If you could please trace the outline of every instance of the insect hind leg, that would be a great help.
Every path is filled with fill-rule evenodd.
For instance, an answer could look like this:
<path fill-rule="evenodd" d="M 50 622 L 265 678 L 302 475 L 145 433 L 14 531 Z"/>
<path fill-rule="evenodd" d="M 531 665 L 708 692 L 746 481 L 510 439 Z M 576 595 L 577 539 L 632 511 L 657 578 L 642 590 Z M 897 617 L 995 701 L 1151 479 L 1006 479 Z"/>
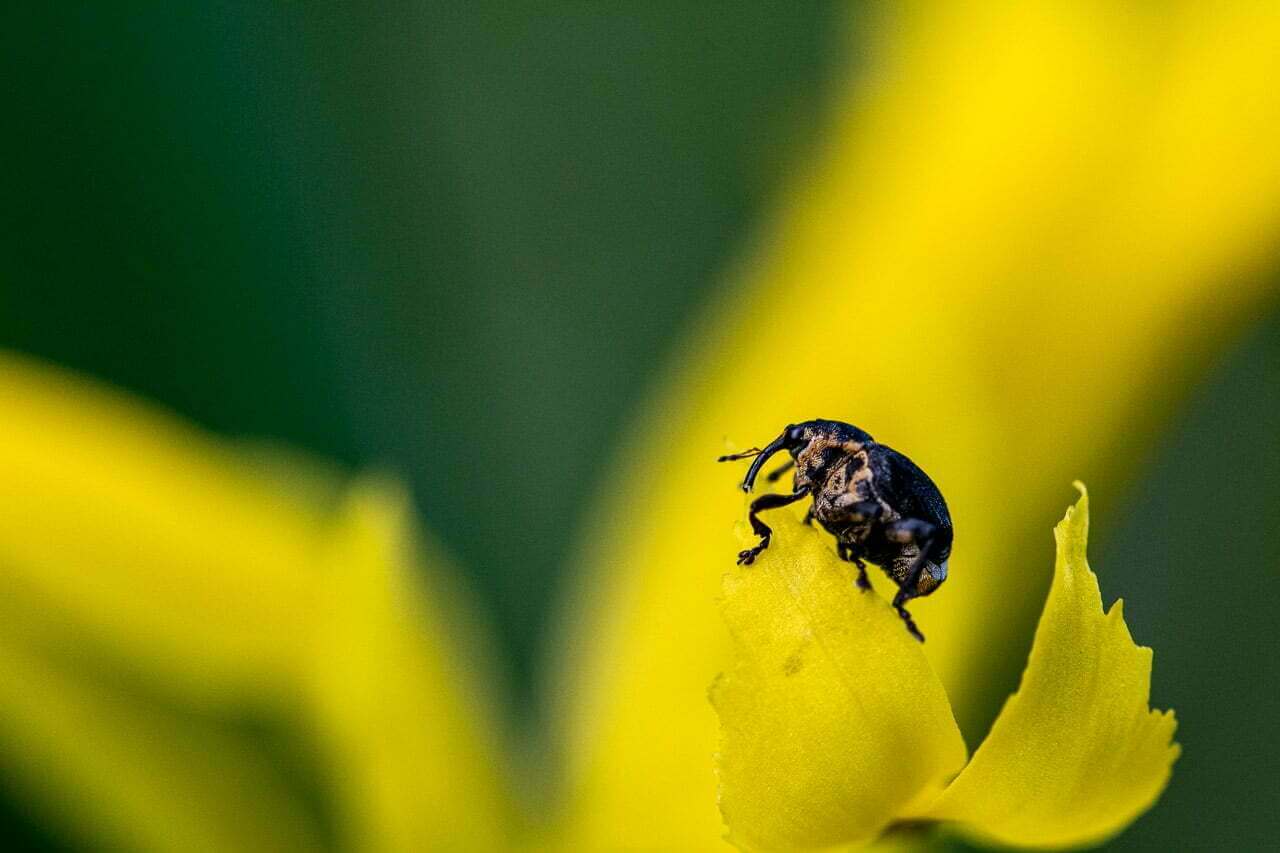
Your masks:
<path fill-rule="evenodd" d="M 893 605 L 899 615 L 904 622 L 909 633 L 916 638 L 919 642 L 923 643 L 925 639 L 912 617 L 905 607 L 905 602 L 915 597 L 907 594 L 907 590 L 901 588 L 893 601 Z"/>
<path fill-rule="evenodd" d="M 919 588 L 920 574 L 932 556 L 937 529 L 932 523 L 918 519 L 907 518 L 885 525 L 885 536 L 891 541 L 903 544 L 917 544 L 918 552 L 899 577 L 894 577 L 900 588 L 893 601 L 893 605 L 909 631 L 916 639 L 923 643 L 925 638 L 905 607 L 906 602 L 921 595 Z"/>

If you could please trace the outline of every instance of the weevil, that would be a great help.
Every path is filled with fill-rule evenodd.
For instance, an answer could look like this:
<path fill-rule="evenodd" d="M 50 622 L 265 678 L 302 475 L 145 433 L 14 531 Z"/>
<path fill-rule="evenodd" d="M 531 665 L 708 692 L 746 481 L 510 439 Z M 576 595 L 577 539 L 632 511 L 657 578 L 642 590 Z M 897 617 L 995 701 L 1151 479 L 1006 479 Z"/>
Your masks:
<path fill-rule="evenodd" d="M 749 565 L 769 546 L 773 530 L 760 519 L 759 513 L 813 497 L 804 523 L 816 521 L 836 538 L 837 555 L 858 567 L 857 585 L 865 592 L 871 589 L 865 562 L 878 564 L 899 589 L 892 603 L 911 634 L 923 643 L 924 638 L 905 606 L 911 599 L 929 595 L 946 580 L 953 537 L 952 522 L 943 496 L 931 478 L 904 454 L 877 442 L 862 429 L 839 421 L 818 419 L 789 425 L 765 447 L 719 457 L 721 462 L 755 457 L 740 487 L 749 493 L 768 458 L 785 449 L 792 458 L 766 477 L 772 483 L 794 468 L 794 485 L 791 494 L 763 494 L 750 503 L 748 519 L 759 543 L 738 553 L 738 563 Z"/>

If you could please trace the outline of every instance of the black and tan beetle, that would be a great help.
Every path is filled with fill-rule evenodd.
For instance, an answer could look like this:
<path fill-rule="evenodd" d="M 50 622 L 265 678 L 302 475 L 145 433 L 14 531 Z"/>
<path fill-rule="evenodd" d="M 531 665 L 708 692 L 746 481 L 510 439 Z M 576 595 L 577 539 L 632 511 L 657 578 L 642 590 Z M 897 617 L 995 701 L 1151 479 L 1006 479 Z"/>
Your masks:
<path fill-rule="evenodd" d="M 873 440 L 865 431 L 846 423 L 820 419 L 789 425 L 767 447 L 719 457 L 719 462 L 755 457 L 741 488 L 750 493 L 764 463 L 778 451 L 787 450 L 793 458 L 766 478 L 771 483 L 794 467 L 794 490 L 789 494 L 764 494 L 750 503 L 749 522 L 761 542 L 739 553 L 738 564 L 749 564 L 769 546 L 772 530 L 757 516 L 762 511 L 782 507 L 811 495 L 813 501 L 805 521 L 815 520 L 836 537 L 838 556 L 858 566 L 857 585 L 865 591 L 870 589 L 864 560 L 878 564 L 900 589 L 892 602 L 911 634 L 923 642 L 924 638 L 905 607 L 906 601 L 932 593 L 946 578 L 954 531 L 946 503 L 934 482 L 905 455 Z"/>

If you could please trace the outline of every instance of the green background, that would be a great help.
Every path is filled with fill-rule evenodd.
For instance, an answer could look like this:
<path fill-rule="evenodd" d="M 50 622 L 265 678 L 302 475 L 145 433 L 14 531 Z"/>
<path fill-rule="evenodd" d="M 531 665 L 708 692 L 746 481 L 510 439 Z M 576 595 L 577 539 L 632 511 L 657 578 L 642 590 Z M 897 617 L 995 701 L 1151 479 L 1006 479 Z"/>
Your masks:
<path fill-rule="evenodd" d="M 85 371 L 161 403 L 217 432 L 301 446 L 350 467 L 379 464 L 405 475 L 432 530 L 443 538 L 498 628 L 516 718 L 530 705 L 536 654 L 584 508 L 644 385 L 823 130 L 831 79 L 852 65 L 844 15 L 833 5 L 647 4 L 626 10 L 566 2 L 527 12 L 496 4 L 461 5 L 209 4 L 190 10 L 157 3 L 37 6 L 0 12 L 0 82 L 5 116 L 0 344 Z M 1280 317 L 1269 319 L 1229 353 L 1154 450 L 1118 512 L 1098 519 L 1094 554 L 1108 599 L 1123 595 L 1134 636 L 1157 649 L 1153 703 L 1178 708 L 1185 751 L 1164 800 L 1114 845 L 1134 849 L 1261 849 L 1280 835 L 1280 741 L 1271 729 L 1280 705 L 1274 637 L 1280 537 L 1267 509 L 1280 506 Z M 32 824 L 14 803 L 0 804 L 0 821 L 31 846 L 49 845 L 58 832 Z"/>

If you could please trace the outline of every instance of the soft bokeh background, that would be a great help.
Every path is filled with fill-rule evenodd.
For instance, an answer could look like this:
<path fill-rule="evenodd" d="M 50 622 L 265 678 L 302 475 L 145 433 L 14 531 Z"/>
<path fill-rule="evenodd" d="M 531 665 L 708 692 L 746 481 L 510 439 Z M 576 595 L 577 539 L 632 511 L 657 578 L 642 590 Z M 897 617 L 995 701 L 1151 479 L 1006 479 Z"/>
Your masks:
<path fill-rule="evenodd" d="M 157 401 L 213 431 L 300 447 L 355 469 L 374 464 L 400 472 L 496 626 L 512 725 L 535 731 L 539 650 L 565 580 L 561 571 L 629 415 L 667 351 L 764 223 L 786 180 L 821 138 L 834 79 L 858 70 L 880 36 L 872 10 L 852 18 L 834 4 L 690 7 L 649 3 L 626 10 L 567 3 L 533 13 L 491 3 L 446 9 L 445 4 L 209 4 L 197 10 L 156 3 L 13 7 L 0 16 L 5 211 L 0 236 L 0 346 L 43 357 Z M 1185 751 L 1162 803 L 1112 845 L 1121 849 L 1264 849 L 1280 832 L 1280 740 L 1269 729 L 1280 708 L 1280 661 L 1274 652 L 1280 536 L 1271 514 L 1280 504 L 1280 314 L 1272 314 L 1230 345 L 1156 446 L 1144 450 L 1135 482 L 1096 483 L 1094 559 L 1107 599 L 1122 595 L 1135 639 L 1156 649 L 1153 705 L 1177 708 Z M 11 791 L 0 804 L 5 832 L 33 847 L 68 843 L 59 829 L 31 816 Z"/>

